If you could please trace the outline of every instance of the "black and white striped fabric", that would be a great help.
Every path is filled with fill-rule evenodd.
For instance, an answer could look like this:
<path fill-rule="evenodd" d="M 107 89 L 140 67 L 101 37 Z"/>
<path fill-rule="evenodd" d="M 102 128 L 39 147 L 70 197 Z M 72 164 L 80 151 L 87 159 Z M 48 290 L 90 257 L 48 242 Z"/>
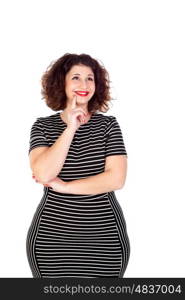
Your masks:
<path fill-rule="evenodd" d="M 122 209 L 117 200 L 114 191 L 100 194 L 66 194 L 55 192 L 52 188 L 44 187 L 43 196 L 37 208 L 27 234 L 26 247 L 29 264 L 34 277 L 51 277 L 55 278 L 60 277 L 123 277 L 125 271 L 127 266 L 130 254 L 130 245 L 125 221 Z M 58 177 L 66 181 L 81 179 L 104 172 L 106 157 L 110 155 L 127 155 L 121 130 L 119 124 L 114 116 L 106 116 L 100 113 L 94 113 L 89 121 L 78 128 L 71 143 L 64 165 Z M 45 146 L 51 146 L 62 133 L 67 126 L 61 118 L 59 112 L 49 116 L 37 118 L 31 129 L 29 152 L 36 147 Z"/>

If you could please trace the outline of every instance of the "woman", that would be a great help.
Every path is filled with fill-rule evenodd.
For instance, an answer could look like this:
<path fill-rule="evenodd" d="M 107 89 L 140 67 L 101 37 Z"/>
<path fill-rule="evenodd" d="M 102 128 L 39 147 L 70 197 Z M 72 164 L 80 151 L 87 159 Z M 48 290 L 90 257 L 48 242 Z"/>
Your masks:
<path fill-rule="evenodd" d="M 67 53 L 50 65 L 42 77 L 42 94 L 48 106 L 55 111 L 63 110 L 49 116 L 37 118 L 31 129 L 29 153 L 30 165 L 33 172 L 33 178 L 39 183 L 44 185 L 44 193 L 35 213 L 27 235 L 26 247 L 28 259 L 33 277 L 122 277 L 126 269 L 130 254 L 130 246 L 125 222 L 121 207 L 116 198 L 114 191 L 122 188 L 125 182 L 127 165 L 127 155 L 120 127 L 114 116 L 106 116 L 101 113 L 106 111 L 110 100 L 109 76 L 105 68 L 89 55 L 83 54 L 79 55 Z"/>

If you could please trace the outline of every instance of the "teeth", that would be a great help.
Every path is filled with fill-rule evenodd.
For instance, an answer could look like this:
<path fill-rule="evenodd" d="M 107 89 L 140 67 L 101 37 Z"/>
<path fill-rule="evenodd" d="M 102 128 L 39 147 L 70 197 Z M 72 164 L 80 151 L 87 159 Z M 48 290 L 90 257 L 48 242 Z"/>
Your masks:
<path fill-rule="evenodd" d="M 88 94 L 88 92 L 76 92 L 79 94 Z"/>

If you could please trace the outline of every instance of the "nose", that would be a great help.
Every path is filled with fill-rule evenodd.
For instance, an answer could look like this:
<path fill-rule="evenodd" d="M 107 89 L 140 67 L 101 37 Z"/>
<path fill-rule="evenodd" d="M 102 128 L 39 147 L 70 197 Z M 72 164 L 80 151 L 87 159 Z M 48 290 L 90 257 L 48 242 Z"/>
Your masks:
<path fill-rule="evenodd" d="M 82 90 L 86 90 L 88 87 L 88 81 L 86 80 L 81 80 L 80 87 Z"/>

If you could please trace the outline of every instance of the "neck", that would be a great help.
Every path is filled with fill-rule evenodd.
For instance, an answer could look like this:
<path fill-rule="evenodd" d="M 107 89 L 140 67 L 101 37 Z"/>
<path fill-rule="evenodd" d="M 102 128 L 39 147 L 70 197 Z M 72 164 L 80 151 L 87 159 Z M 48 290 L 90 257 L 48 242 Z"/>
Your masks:
<path fill-rule="evenodd" d="M 77 108 L 81 108 L 88 114 L 89 114 L 87 105 L 81 105 L 77 104 L 76 107 Z"/>
<path fill-rule="evenodd" d="M 87 123 L 90 118 L 91 118 L 92 114 L 93 113 L 88 112 L 88 111 L 87 107 L 82 107 L 81 105 L 77 105 L 76 108 L 83 108 L 83 110 L 87 113 L 87 117 L 86 115 L 85 119 Z M 68 111 L 68 107 L 67 107 L 63 110 L 64 111 L 60 113 L 60 115 L 63 121 L 66 122 L 66 112 Z"/>

